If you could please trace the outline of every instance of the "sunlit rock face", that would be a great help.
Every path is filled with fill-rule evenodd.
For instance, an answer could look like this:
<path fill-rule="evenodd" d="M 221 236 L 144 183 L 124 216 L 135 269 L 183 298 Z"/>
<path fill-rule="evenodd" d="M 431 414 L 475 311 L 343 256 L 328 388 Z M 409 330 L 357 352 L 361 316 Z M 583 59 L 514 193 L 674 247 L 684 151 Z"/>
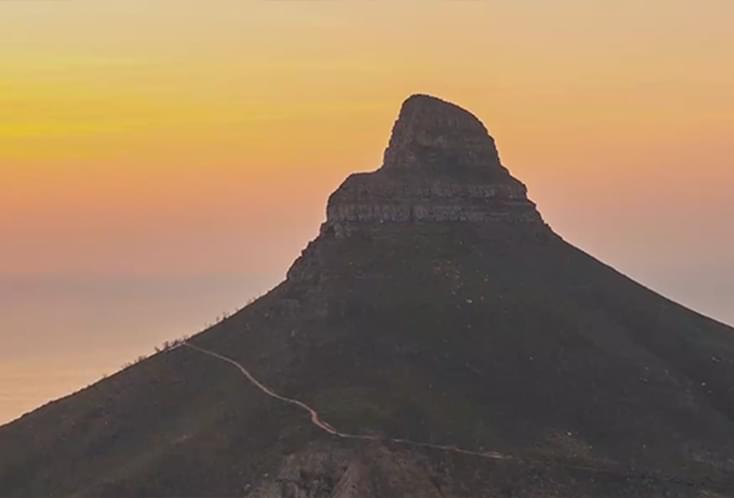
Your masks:
<path fill-rule="evenodd" d="M 524 225 L 545 226 L 533 203 L 528 199 L 525 186 L 513 177 L 501 163 L 494 141 L 482 123 L 469 112 L 457 106 L 430 96 L 415 95 L 405 101 L 393 129 L 382 167 L 374 172 L 351 175 L 330 197 L 327 210 L 327 221 L 322 230 L 339 237 L 351 235 L 354 231 L 388 223 L 473 223 L 506 222 Z"/>

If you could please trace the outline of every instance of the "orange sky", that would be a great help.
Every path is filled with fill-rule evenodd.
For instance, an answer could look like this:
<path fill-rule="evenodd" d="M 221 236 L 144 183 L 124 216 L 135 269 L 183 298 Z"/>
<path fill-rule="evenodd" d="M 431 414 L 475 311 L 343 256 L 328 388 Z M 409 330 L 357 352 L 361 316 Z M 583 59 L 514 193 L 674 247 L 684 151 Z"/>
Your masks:
<path fill-rule="evenodd" d="M 567 239 L 664 294 L 729 323 L 734 322 L 734 195 L 734 139 L 734 66 L 732 62 L 734 3 L 722 0 L 678 0 L 591 2 L 585 0 L 461 2 L 266 2 L 170 0 L 42 1 L 0 3 L 0 339 L 7 345 L 0 353 L 0 422 L 93 379 L 169 336 L 195 331 L 211 319 L 277 282 L 322 221 L 326 197 L 349 172 L 377 168 L 400 102 L 411 93 L 426 92 L 454 101 L 478 114 L 496 138 L 506 165 L 526 184 L 548 222 Z"/>

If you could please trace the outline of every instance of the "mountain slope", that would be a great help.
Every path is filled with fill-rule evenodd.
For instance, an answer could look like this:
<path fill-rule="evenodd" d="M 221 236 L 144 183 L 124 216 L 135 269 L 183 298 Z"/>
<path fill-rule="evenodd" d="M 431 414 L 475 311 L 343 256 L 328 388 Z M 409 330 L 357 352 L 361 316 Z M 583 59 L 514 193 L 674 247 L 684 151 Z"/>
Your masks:
<path fill-rule="evenodd" d="M 343 497 L 356 496 L 734 496 L 734 330 L 662 298 L 566 243 L 544 223 L 522 184 L 508 173 L 482 123 L 465 110 L 430 96 L 412 96 L 403 105 L 380 170 L 351 176 L 331 197 L 322 231 L 292 266 L 286 281 L 239 313 L 190 340 L 191 344 L 233 360 L 278 394 L 305 402 L 339 432 L 371 436 L 365 441 L 340 438 L 316 427 L 303 409 L 267 395 L 230 363 L 185 346 L 164 352 L 76 394 L 42 408 L 0 429 L 0 490 L 2 495 Z M 496 460 L 396 442 L 396 438 L 509 456 Z"/>

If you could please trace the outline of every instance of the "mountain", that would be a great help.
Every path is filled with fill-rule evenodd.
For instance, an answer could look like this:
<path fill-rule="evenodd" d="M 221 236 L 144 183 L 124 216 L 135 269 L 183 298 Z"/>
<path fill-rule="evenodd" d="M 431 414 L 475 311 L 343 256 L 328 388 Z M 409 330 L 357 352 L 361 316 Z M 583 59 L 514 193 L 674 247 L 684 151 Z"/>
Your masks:
<path fill-rule="evenodd" d="M 193 338 L 68 397 L 41 408 L 0 429 L 0 496 L 244 496 L 256 498 L 541 497 L 675 497 L 734 496 L 734 330 L 661 297 L 564 241 L 543 220 L 522 183 L 510 175 L 484 125 L 467 110 L 433 97 L 418 94 L 404 101 L 381 166 L 376 172 L 353 174 L 329 198 L 326 221 L 279 286 L 239 312 Z"/>

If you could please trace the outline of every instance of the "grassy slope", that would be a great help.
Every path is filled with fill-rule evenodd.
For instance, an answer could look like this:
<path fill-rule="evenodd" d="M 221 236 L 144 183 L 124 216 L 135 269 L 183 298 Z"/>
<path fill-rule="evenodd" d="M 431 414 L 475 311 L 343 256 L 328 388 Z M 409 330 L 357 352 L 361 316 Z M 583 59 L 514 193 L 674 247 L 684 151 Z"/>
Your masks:
<path fill-rule="evenodd" d="M 282 284 L 264 298 L 195 339 L 198 343 L 242 361 L 260 378 L 284 394 L 302 398 L 321 410 L 325 419 L 343 431 L 376 433 L 479 448 L 495 448 L 514 454 L 586 461 L 599 466 L 610 462 L 682 476 L 717 475 L 734 448 L 729 436 L 734 429 L 734 336 L 731 329 L 678 306 L 637 285 L 554 237 L 541 243 L 501 230 L 480 233 L 459 226 L 442 231 L 417 226 L 374 237 L 319 241 L 299 264 L 309 266 L 308 279 Z M 188 350 L 176 350 L 156 356 L 83 391 L 45 407 L 0 430 L 0 489 L 6 495 L 91 494 L 132 495 L 234 495 L 273 470 L 282 456 L 303 447 L 309 441 L 330 439 L 312 427 L 302 412 L 269 399 L 246 382 L 232 367 Z"/>

